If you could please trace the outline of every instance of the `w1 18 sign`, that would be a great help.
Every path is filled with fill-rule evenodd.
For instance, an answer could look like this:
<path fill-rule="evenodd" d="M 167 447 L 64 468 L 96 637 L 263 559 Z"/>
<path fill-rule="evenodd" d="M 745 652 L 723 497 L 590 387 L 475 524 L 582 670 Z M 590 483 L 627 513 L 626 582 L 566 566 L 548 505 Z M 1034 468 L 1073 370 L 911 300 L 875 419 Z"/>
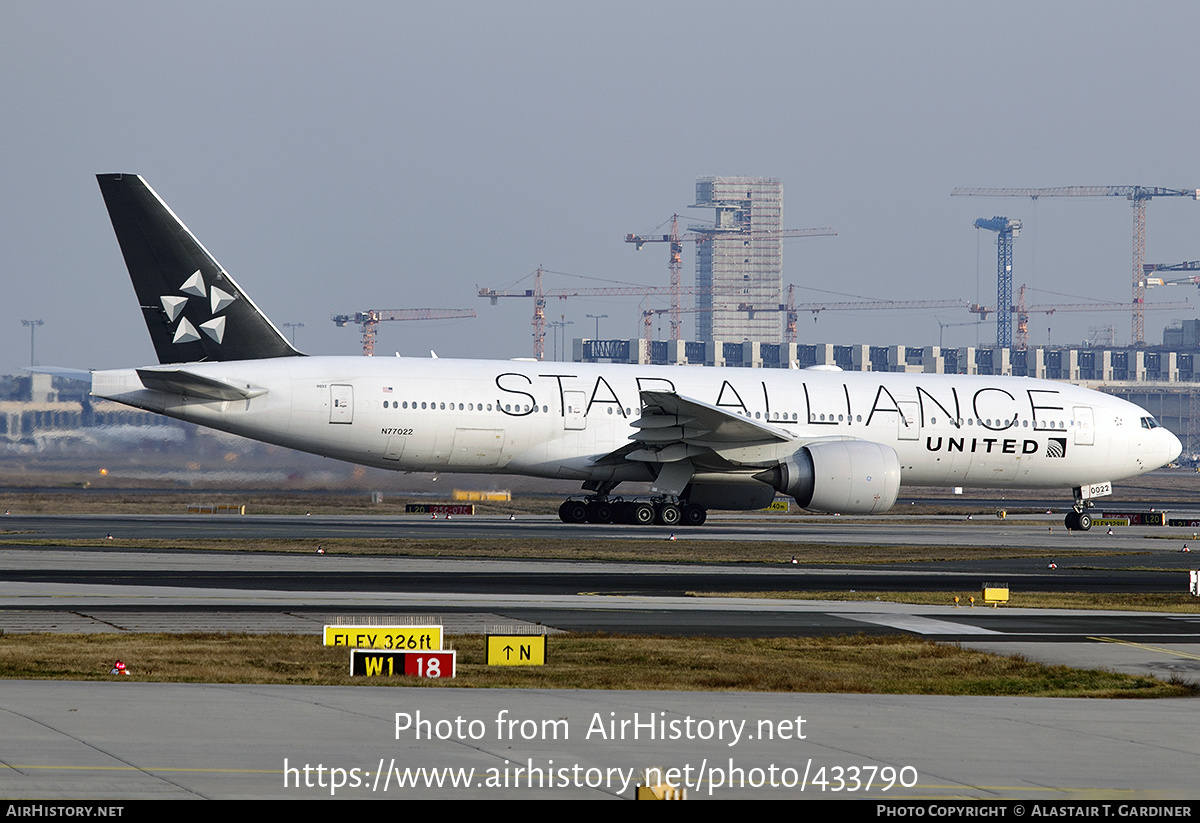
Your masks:
<path fill-rule="evenodd" d="M 382 651 L 355 649 L 351 650 L 350 676 L 409 676 L 431 679 L 454 678 L 456 673 L 456 651 L 418 652 Z"/>

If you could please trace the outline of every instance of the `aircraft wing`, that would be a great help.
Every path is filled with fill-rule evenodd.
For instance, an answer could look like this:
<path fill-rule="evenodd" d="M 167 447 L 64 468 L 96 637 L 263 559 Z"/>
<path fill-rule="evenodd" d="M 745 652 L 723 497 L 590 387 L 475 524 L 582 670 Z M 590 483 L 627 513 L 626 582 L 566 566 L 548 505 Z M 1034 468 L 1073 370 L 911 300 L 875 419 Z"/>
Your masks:
<path fill-rule="evenodd" d="M 827 511 L 875 512 L 887 510 L 894 502 L 900 485 L 900 466 L 896 452 L 888 446 L 851 437 L 804 437 L 741 413 L 667 392 L 642 391 L 643 415 L 633 423 L 637 430 L 630 438 L 637 448 L 624 454 L 625 459 L 659 466 L 651 491 L 674 496 L 685 495 L 694 477 L 705 472 L 745 472 L 761 483 L 796 499 L 801 507 Z M 743 490 L 729 484 L 717 490 L 718 497 L 729 497 Z M 608 457 L 623 453 L 619 450 Z"/>
<path fill-rule="evenodd" d="M 198 374 L 185 369 L 173 368 L 141 368 L 136 370 L 139 378 L 145 388 L 163 392 L 213 400 L 240 400 L 253 398 L 268 393 L 266 388 L 238 384 Z"/>
<path fill-rule="evenodd" d="M 669 392 L 642 390 L 640 394 L 643 414 L 632 424 L 639 430 L 630 437 L 639 447 L 623 455 L 626 459 L 657 463 L 669 463 L 691 458 L 714 456 L 737 464 L 749 456 L 751 464 L 759 462 L 767 455 L 774 456 L 781 447 L 790 447 L 795 441 L 794 436 L 785 430 L 734 412 L 727 408 L 715 406 Z"/>

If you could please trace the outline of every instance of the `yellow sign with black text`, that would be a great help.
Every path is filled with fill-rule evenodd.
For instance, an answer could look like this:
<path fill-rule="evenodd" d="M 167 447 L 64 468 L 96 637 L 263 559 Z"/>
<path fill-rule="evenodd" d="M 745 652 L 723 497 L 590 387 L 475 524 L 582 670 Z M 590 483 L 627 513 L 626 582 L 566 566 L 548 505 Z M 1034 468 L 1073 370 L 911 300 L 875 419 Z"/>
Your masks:
<path fill-rule="evenodd" d="M 547 639 L 545 635 L 490 635 L 486 637 L 487 651 L 487 665 L 528 666 L 538 666 L 546 664 Z"/>
<path fill-rule="evenodd" d="M 403 651 L 434 651 L 442 649 L 443 631 L 441 625 L 410 626 L 380 625 L 375 626 L 361 625 L 326 625 L 324 632 L 324 646 L 344 646 L 354 648 Z"/>

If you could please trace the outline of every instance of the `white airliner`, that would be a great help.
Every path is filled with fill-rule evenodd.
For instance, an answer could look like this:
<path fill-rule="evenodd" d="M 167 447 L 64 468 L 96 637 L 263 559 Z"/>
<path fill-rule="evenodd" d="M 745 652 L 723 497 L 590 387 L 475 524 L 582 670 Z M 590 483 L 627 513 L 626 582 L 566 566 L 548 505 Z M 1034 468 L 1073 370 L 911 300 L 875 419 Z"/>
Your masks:
<path fill-rule="evenodd" d="M 99 175 L 99 183 L 157 353 L 160 365 L 92 372 L 92 395 L 243 436 L 354 463 L 401 471 L 502 473 L 581 481 L 584 493 L 567 499 L 559 509 L 563 521 L 700 525 L 710 509 L 762 509 L 781 491 L 809 510 L 849 513 L 880 513 L 892 507 L 901 484 L 1003 488 L 1060 488 L 1074 491 L 1067 527 L 1087 530 L 1093 498 L 1111 493 L 1111 482 L 1159 468 L 1179 455 L 1181 442 L 1143 409 L 1122 400 L 1069 384 L 1024 378 L 843 372 L 835 368 L 781 370 L 469 360 L 305 356 L 295 349 L 147 184 L 137 175 Z M 650 482 L 651 495 L 625 499 L 612 494 L 623 481 Z"/>

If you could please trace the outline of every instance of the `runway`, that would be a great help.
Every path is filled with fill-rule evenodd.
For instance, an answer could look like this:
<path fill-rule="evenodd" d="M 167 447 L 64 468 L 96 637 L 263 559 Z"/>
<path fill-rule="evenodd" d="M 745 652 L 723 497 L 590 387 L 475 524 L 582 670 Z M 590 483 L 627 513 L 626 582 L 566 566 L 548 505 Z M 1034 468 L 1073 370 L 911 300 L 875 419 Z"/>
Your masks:
<path fill-rule="evenodd" d="M 9 682 L 0 693 L 0 793 L 7 797 L 329 797 L 330 786 L 285 785 L 284 761 L 390 773 L 393 758 L 407 767 L 502 768 L 508 764 L 572 764 L 585 769 L 656 765 L 744 767 L 910 765 L 920 777 L 913 786 L 838 794 L 863 797 L 1189 798 L 1195 796 L 1192 764 L 1200 746 L 1177 717 L 1192 710 L 1191 701 L 1083 701 L 1036 699 L 723 694 L 603 693 L 404 689 L 350 689 Z M 498 540 L 558 539 L 581 531 L 544 520 L 412 521 L 406 518 L 204 518 L 9 517 L 5 539 L 54 539 L 64 546 L 0 546 L 0 627 L 7 632 L 257 631 L 313 633 L 337 615 L 437 615 L 451 633 L 478 633 L 497 623 L 531 622 L 559 631 L 749 636 L 902 632 L 1041 660 L 1194 680 L 1200 677 L 1200 616 L 1010 608 L 995 610 L 864 602 L 788 601 L 684 596 L 688 591 L 878 588 L 978 590 L 981 580 L 1004 576 L 1014 590 L 1095 585 L 1167 591 L 1185 576 L 1187 560 L 1144 532 L 1132 530 L 1115 540 L 1146 557 L 1063 557 L 1059 574 L 1030 559 L 843 568 L 790 564 L 731 565 L 487 560 L 127 549 L 105 545 L 104 533 L 177 539 L 231 533 L 305 540 L 328 536 L 426 535 L 446 526 Z M 984 544 L 991 538 L 1027 545 L 1042 524 L 980 529 L 964 523 L 776 525 L 720 521 L 685 534 L 697 544 L 748 536 L 781 542 L 781 557 L 801 552 L 804 542 L 850 541 L 847 532 L 881 540 Z M 731 747 L 705 740 L 605 741 L 583 737 L 594 713 L 741 720 L 752 724 L 806 714 L 815 722 L 807 740 L 743 742 Z M 421 709 L 429 716 L 493 719 L 504 708 L 516 717 L 565 720 L 576 735 L 568 741 L 498 740 L 491 725 L 480 741 L 396 739 L 394 713 Z M 490 787 L 482 783 L 468 787 L 405 789 L 404 797 L 628 797 L 610 786 Z M 823 796 L 797 787 L 712 786 L 713 772 L 691 792 L 693 797 Z M 652 530 L 599 527 L 652 546 L 666 537 Z M 337 796 L 383 797 L 373 780 Z M 1105 538 L 1094 534 L 1061 538 L 1077 549 Z"/>
<path fill-rule="evenodd" d="M 1012 515 L 1002 520 L 988 515 L 968 520 L 961 515 L 908 517 L 902 513 L 858 520 L 828 516 L 765 518 L 761 516 L 716 515 L 702 527 L 639 527 L 623 525 L 568 525 L 551 516 L 522 515 L 513 520 L 498 516 L 467 516 L 433 520 L 421 515 L 399 517 L 252 515 L 227 517 L 172 515 L 0 515 L 0 530 L 36 538 L 90 542 L 112 537 L 135 539 L 279 539 L 315 541 L 334 539 L 402 538 L 423 539 L 549 540 L 568 545 L 578 539 L 665 541 L 672 533 L 692 541 L 775 541 L 790 554 L 789 544 L 884 546 L 992 546 L 1000 548 L 1043 547 L 1052 552 L 1101 547 L 1106 549 L 1169 552 L 1181 545 L 1158 538 L 1176 534 L 1184 542 L 1191 538 L 1191 530 L 1121 527 L 1111 537 L 1098 527 L 1087 533 L 1069 533 L 1062 524 L 1062 515 Z"/>

